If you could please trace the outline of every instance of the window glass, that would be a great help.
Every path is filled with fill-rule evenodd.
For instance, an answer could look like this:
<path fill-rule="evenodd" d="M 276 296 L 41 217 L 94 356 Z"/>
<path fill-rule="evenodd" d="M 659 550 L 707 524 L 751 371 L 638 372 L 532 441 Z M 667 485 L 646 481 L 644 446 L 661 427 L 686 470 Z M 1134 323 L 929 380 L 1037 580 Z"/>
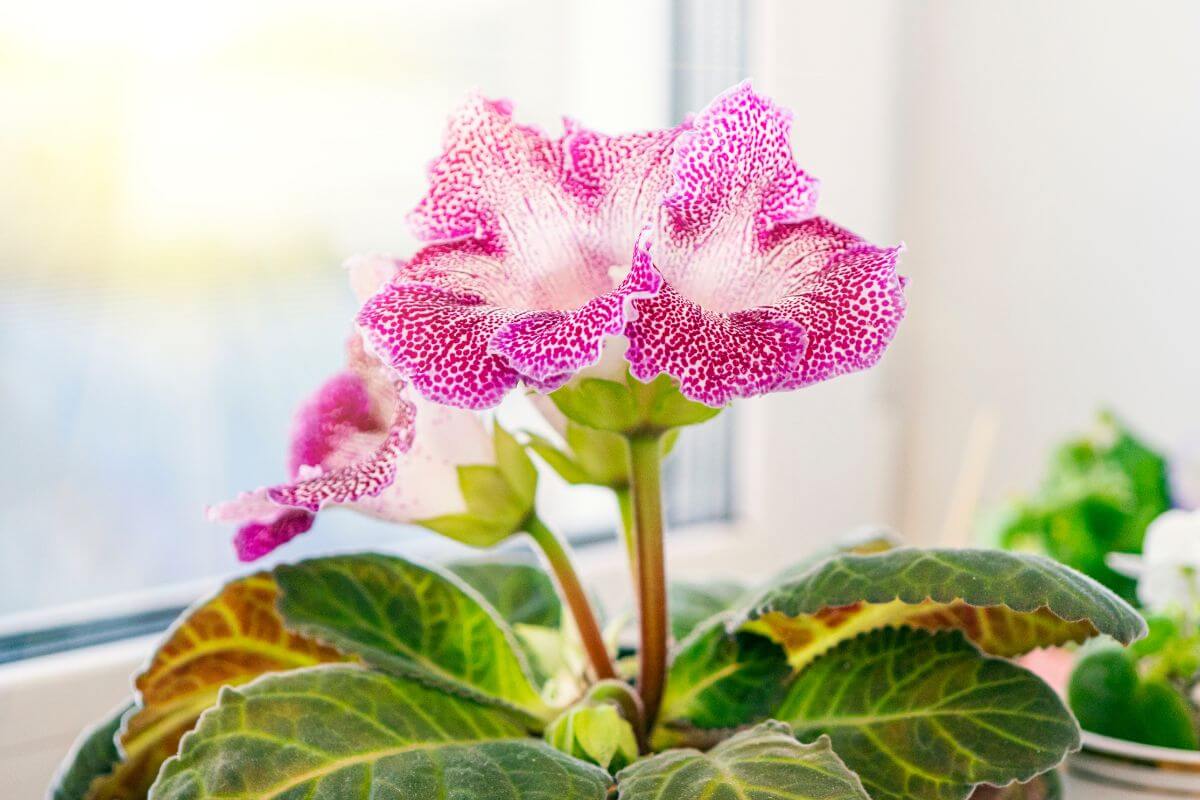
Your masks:
<path fill-rule="evenodd" d="M 419 200 L 449 112 L 471 88 L 515 99 L 520 118 L 557 131 L 562 113 L 609 131 L 662 125 L 670 117 L 672 18 L 666 2 L 609 2 L 601 15 L 585 2 L 472 0 L 433 3 L 327 0 L 182 4 L 137 0 L 97 5 L 79 2 L 26 3 L 0 17 L 0 401 L 0 442 L 0 634 L 191 599 L 202 580 L 237 569 L 228 529 L 203 521 L 204 506 L 283 477 L 288 434 L 296 405 L 340 366 L 354 306 L 339 263 L 354 252 L 411 252 L 404 215 Z M 430 536 L 337 511 L 283 550 L 284 559 L 344 547 L 428 546 Z M 611 531 L 612 503 L 601 489 L 571 492 L 550 477 L 544 513 L 570 535 L 591 537 Z M 684 520 L 728 512 L 728 483 L 676 467 L 671 480 Z M 513 424 L 537 424 L 526 408 L 504 409 Z M 708 461 L 724 439 L 718 431 L 704 446 Z"/>

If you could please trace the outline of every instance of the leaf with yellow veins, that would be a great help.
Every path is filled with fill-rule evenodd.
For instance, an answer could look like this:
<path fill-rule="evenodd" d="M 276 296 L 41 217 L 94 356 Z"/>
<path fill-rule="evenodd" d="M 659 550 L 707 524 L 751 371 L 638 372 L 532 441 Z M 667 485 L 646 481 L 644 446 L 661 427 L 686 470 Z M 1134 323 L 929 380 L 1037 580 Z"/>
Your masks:
<path fill-rule="evenodd" d="M 139 701 L 125 716 L 119 736 L 122 759 L 110 776 L 93 787 L 89 800 L 143 796 L 154 779 L 162 762 L 176 752 L 181 736 L 192 728 L 201 713 L 216 703 L 220 687 L 244 684 L 264 674 L 347 660 L 337 650 L 286 629 L 276 607 L 278 587 L 268 574 L 257 574 L 228 583 L 215 596 L 188 611 L 169 632 L 146 668 L 134 679 Z"/>
<path fill-rule="evenodd" d="M 732 626 L 770 637 L 783 646 L 794 669 L 798 671 L 840 643 L 865 632 L 881 628 L 903 626 L 931 630 L 959 629 L 985 652 L 1010 657 L 1040 647 L 1079 642 L 1103 632 L 1126 644 L 1144 635 L 1145 623 L 1131 607 L 1096 582 L 1041 556 L 983 550 L 925 550 L 902 548 L 869 555 L 843 554 L 827 559 L 802 574 L 764 590 Z"/>

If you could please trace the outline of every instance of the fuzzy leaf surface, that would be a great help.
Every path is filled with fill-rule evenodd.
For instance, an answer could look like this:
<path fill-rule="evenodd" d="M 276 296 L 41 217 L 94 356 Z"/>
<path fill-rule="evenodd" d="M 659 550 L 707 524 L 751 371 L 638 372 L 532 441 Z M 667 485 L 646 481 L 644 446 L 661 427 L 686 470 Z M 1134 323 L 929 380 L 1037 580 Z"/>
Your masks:
<path fill-rule="evenodd" d="M 496 611 L 511 625 L 530 625 L 557 628 L 561 622 L 562 606 L 553 582 L 547 573 L 535 566 L 518 563 L 492 562 L 461 562 L 448 566 L 452 572 L 481 594 Z"/>
<path fill-rule="evenodd" d="M 618 774 L 619 800 L 870 800 L 857 776 L 849 770 L 832 750 L 828 739 L 822 738 L 811 744 L 802 744 L 795 739 L 788 725 L 771 721 L 729 738 L 706 753 L 691 749 L 671 750 L 639 761 Z"/>
<path fill-rule="evenodd" d="M 48 800 L 87 800 L 94 792 L 103 788 L 103 784 L 112 783 L 114 770 L 120 762 L 120 755 L 115 740 L 122 718 L 131 707 L 128 703 L 111 715 L 83 732 L 58 770 L 48 795 Z"/>
<path fill-rule="evenodd" d="M 203 716 L 196 730 L 184 739 L 179 755 L 167 762 L 150 796 L 154 800 L 411 800 L 415 798 L 494 798 L 498 800 L 603 800 L 612 779 L 602 770 L 569 757 L 526 735 L 520 714 L 439 690 L 408 679 L 348 666 L 328 666 L 271 676 L 247 686 L 223 692 L 218 706 Z"/>
<path fill-rule="evenodd" d="M 875 630 L 845 643 L 816 661 L 798 676 L 776 716 L 792 724 L 801 741 L 828 735 L 837 753 L 860 777 L 874 800 L 963 800 L 978 783 L 998 785 L 1027 780 L 1057 765 L 1067 754 L 1079 748 L 1079 731 L 1073 718 L 1053 690 L 1032 673 L 1008 661 L 985 656 L 957 631 L 930 632 L 909 628 Z"/>
<path fill-rule="evenodd" d="M 731 608 L 745 592 L 745 587 L 735 582 L 710 582 L 706 583 L 672 582 L 668 588 L 668 604 L 672 634 L 676 641 L 681 641 L 702 623 L 714 616 Z"/>
<path fill-rule="evenodd" d="M 791 674 L 791 668 L 783 651 L 777 644 L 764 637 L 744 632 L 729 634 L 724 618 L 716 617 L 682 642 L 669 667 L 660 719 L 665 728 L 736 728 L 765 719 L 781 700 Z"/>
<path fill-rule="evenodd" d="M 166 635 L 145 669 L 134 677 L 138 703 L 125 715 L 119 735 L 122 759 L 110 778 L 95 789 L 89 800 L 144 796 L 164 760 L 176 752 L 181 736 L 193 727 L 201 712 L 215 704 L 221 687 L 244 684 L 263 674 L 313 666 L 321 663 L 346 660 L 338 651 L 286 628 L 275 606 L 279 590 L 269 574 L 259 573 L 227 583 L 218 593 L 184 613 Z"/>
<path fill-rule="evenodd" d="M 479 594 L 448 572 L 378 553 L 313 559 L 276 568 L 275 575 L 282 591 L 279 608 L 289 627 L 334 646 L 388 672 L 425 681 L 487 701 L 500 702 L 543 719 L 548 712 L 533 683 L 510 628 Z"/>
<path fill-rule="evenodd" d="M 1036 648 L 1083 641 L 1102 632 L 1126 644 L 1146 634 L 1145 621 L 1127 603 L 1092 579 L 1042 556 L 983 549 L 962 550 L 901 548 L 869 555 L 843 554 L 826 559 L 803 574 L 763 591 L 743 616 L 747 629 L 769 636 L 783 645 L 797 671 L 831 648 L 860 633 L 878 628 L 903 625 L 931 630 L 960 629 L 985 652 L 1012 657 Z"/>

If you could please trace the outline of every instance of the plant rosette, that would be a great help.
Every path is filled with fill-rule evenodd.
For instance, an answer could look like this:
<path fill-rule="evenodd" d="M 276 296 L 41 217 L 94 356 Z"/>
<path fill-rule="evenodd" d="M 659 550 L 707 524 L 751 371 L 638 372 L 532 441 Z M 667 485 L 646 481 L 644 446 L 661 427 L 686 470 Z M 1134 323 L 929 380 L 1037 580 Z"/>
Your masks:
<path fill-rule="evenodd" d="M 1145 635 L 1145 621 L 1115 593 L 1068 567 L 1031 553 L 902 548 L 878 535 L 832 550 L 757 586 L 669 584 L 664 545 L 662 461 L 678 429 L 707 421 L 739 398 L 795 389 L 875 365 L 892 338 L 906 308 L 897 247 L 880 248 L 815 213 L 817 181 L 797 167 L 789 145 L 791 115 L 743 83 L 676 128 L 611 137 L 570 122 L 556 139 L 514 120 L 510 104 L 474 96 L 452 119 L 426 195 L 410 219 L 424 245 L 410 258 L 370 257 L 349 262 L 350 279 L 362 303 L 345 370 L 322 386 L 297 415 L 287 482 L 252 491 L 210 510 L 213 520 L 238 524 L 237 554 L 249 562 L 309 531 L 330 508 L 343 507 L 486 549 L 526 536 L 545 567 L 486 559 L 442 567 L 379 552 L 313 558 L 236 579 L 182 616 L 135 680 L 133 697 L 79 740 L 49 791 L 53 800 L 343 800 L 377 798 L 484 800 L 696 800 L 742 797 L 836 800 L 960 800 L 969 796 L 1048 797 L 1057 792 L 1053 769 L 1081 743 L 1076 719 L 1048 684 L 1012 660 L 1028 652 L 1102 636 L 1128 645 Z M 572 482 L 607 486 L 620 498 L 638 620 L 634 657 L 619 664 L 568 546 L 538 513 L 538 475 L 530 451 Z M 519 386 L 540 397 L 562 441 L 512 434 L 481 416 Z"/>
<path fill-rule="evenodd" d="M 615 785 L 624 797 L 701 798 L 766 786 L 799 797 L 914 798 L 967 796 L 978 786 L 1027 781 L 1051 769 L 1080 743 L 1075 721 L 1055 692 L 1009 657 L 1101 633 L 1128 643 L 1143 633 L 1141 618 L 1106 589 L 1045 558 L 992 551 L 897 549 L 870 555 L 838 553 L 733 602 L 720 590 L 707 597 L 691 585 L 674 621 L 683 635 L 672 650 L 661 712 L 639 755 L 637 727 L 645 722 L 637 695 L 628 683 L 596 682 L 576 701 L 553 707 L 543 694 L 551 678 L 534 667 L 529 632 L 559 636 L 568 617 L 550 575 L 524 563 L 472 562 L 439 568 L 377 553 L 316 558 L 235 580 L 185 614 L 135 681 L 137 697 L 82 738 L 57 781 L 54 798 L 365 798 L 403 787 L 402 797 L 559 797 L 604 799 Z M 698 622 L 688 614 L 699 604 L 723 609 Z"/>

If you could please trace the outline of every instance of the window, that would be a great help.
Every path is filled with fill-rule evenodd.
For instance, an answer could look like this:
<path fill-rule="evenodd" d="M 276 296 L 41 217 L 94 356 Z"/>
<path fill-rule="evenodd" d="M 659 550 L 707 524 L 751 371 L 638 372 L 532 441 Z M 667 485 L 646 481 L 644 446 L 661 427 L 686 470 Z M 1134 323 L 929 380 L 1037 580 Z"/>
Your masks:
<path fill-rule="evenodd" d="M 296 404 L 339 366 L 354 307 L 338 263 L 353 252 L 412 250 L 402 218 L 424 189 L 424 166 L 436 152 L 446 114 L 477 83 L 489 94 L 514 98 L 519 116 L 554 130 L 562 111 L 609 131 L 659 125 L 735 81 L 740 75 L 740 11 L 693 25 L 688 2 L 610 3 L 600 15 L 588 4 L 549 0 L 386 3 L 369 0 L 254 3 L 226 0 L 190 6 L 133 0 L 118 4 L 26 3 L 0 22 L 0 210 L 1 439 L 7 445 L 0 490 L 0 661 L 159 628 L 216 576 L 236 570 L 228 530 L 203 521 L 203 506 L 282 477 L 287 436 Z M 680 523 L 728 517 L 732 505 L 728 421 L 686 436 L 669 474 L 672 507 Z M 417 548 L 424 536 L 338 512 L 279 554 L 288 559 L 328 549 L 394 546 L 403 535 Z M 610 525 L 605 493 L 575 493 L 567 503 L 552 488 L 547 514 L 573 535 L 594 536 Z"/>

